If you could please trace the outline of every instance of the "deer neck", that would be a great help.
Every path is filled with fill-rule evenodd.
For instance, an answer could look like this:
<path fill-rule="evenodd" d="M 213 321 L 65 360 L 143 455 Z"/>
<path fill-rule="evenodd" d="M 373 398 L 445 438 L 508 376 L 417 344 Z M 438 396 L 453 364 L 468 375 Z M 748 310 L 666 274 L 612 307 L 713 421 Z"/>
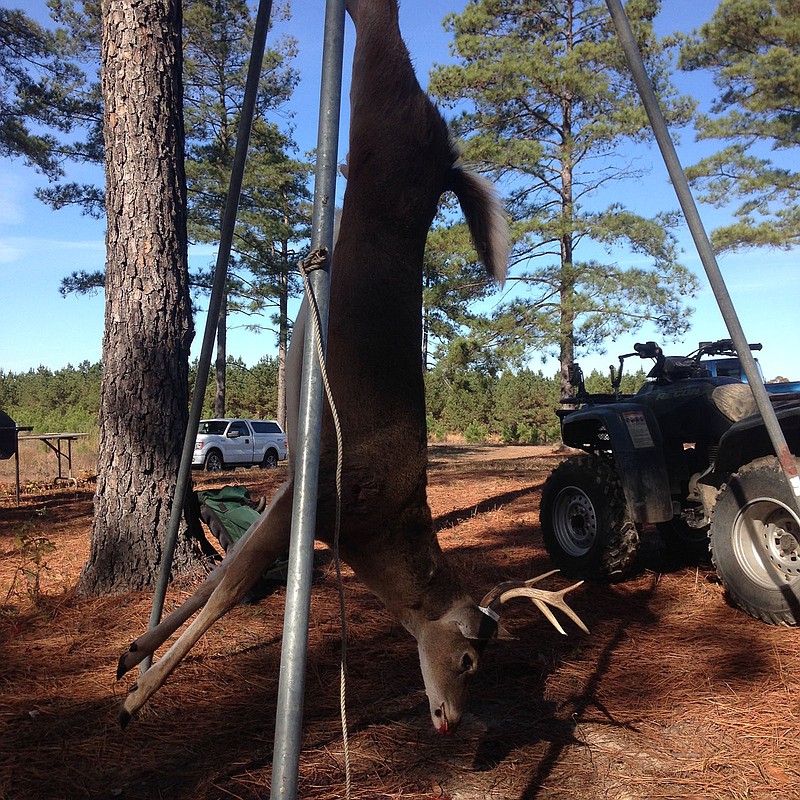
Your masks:
<path fill-rule="evenodd" d="M 434 534 L 428 506 L 424 503 L 414 508 L 408 508 L 389 523 L 384 531 L 371 539 L 368 547 L 353 547 L 354 552 L 343 552 L 343 556 L 353 568 L 362 582 L 377 596 L 411 634 L 417 637 L 421 629 L 430 621 L 444 618 L 462 604 L 474 604 L 464 590 L 458 575 L 444 556 Z"/>

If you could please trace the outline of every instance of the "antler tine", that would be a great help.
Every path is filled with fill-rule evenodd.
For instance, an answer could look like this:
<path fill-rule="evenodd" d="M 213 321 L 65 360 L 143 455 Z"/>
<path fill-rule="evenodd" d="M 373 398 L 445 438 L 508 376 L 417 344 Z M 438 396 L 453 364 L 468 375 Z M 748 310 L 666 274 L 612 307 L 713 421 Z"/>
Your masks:
<path fill-rule="evenodd" d="M 481 606 L 486 608 L 496 615 L 498 607 L 511 599 L 517 597 L 528 597 L 559 632 L 566 636 L 565 631 L 551 610 L 549 606 L 560 610 L 585 632 L 589 633 L 588 629 L 576 612 L 567 605 L 564 595 L 583 584 L 583 580 L 559 591 L 550 591 L 532 588 L 537 583 L 559 571 L 553 570 L 536 577 L 523 581 L 507 581 L 499 584 L 489 591 L 483 599 Z"/>
<path fill-rule="evenodd" d="M 566 633 L 548 606 L 559 609 L 586 633 L 590 633 L 588 628 L 573 609 L 568 606 L 565 599 L 567 593 L 582 585 L 583 580 L 559 591 L 550 591 L 530 588 L 530 586 L 521 586 L 509 589 L 499 596 L 499 603 L 502 604 L 515 597 L 528 597 L 559 632 L 566 635 Z"/>
<path fill-rule="evenodd" d="M 488 591 L 482 600 L 480 605 L 485 608 L 490 608 L 496 611 L 496 607 L 501 604 L 500 597 L 503 593 L 511 589 L 533 586 L 536 583 L 559 572 L 559 570 L 555 569 L 530 579 L 524 581 L 514 580 L 505 581 L 498 584 Z"/>

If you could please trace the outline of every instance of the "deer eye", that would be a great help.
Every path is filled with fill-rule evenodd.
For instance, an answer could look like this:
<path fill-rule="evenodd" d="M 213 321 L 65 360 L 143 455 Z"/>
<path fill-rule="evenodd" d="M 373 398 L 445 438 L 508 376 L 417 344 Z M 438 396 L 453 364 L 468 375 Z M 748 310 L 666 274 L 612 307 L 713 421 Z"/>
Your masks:
<path fill-rule="evenodd" d="M 463 672 L 467 672 L 472 670 L 474 665 L 473 658 L 467 653 L 465 653 L 462 658 L 461 663 L 461 668 Z"/>

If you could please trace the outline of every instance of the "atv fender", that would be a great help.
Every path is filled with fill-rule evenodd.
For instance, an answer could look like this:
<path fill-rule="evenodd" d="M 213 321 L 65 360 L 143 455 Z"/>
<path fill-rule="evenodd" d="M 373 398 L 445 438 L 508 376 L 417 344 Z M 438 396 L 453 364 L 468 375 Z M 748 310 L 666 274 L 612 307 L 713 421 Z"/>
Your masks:
<path fill-rule="evenodd" d="M 610 406 L 590 406 L 570 413 L 563 419 L 562 436 L 564 444 L 589 451 L 608 450 L 612 452 L 620 482 L 622 486 L 632 520 L 637 523 L 652 523 L 668 521 L 674 517 L 668 472 L 664 458 L 660 431 L 651 409 L 631 403 L 616 403 Z"/>
<path fill-rule="evenodd" d="M 741 466 L 761 457 L 775 454 L 772 443 L 760 414 L 756 413 L 735 424 L 721 437 L 714 470 L 715 475 L 722 476 L 723 483 L 726 476 L 736 472 Z M 775 407 L 775 413 L 789 449 L 795 457 L 800 457 L 800 404 Z"/>

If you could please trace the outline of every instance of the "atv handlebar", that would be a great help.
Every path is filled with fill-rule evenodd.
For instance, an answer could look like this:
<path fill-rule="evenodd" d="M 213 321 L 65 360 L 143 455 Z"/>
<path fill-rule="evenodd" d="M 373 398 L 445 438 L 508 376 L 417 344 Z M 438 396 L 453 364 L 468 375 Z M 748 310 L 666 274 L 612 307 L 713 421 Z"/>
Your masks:
<path fill-rule="evenodd" d="M 712 342 L 708 341 L 699 343 L 698 350 L 689 354 L 688 358 L 694 358 L 696 362 L 703 356 L 726 355 L 735 357 L 737 353 L 733 341 L 729 339 L 720 339 Z M 634 347 L 635 353 L 619 357 L 626 358 L 633 355 L 637 355 L 642 358 L 652 358 L 657 360 L 662 353 L 661 349 L 655 342 L 649 341 L 645 343 L 636 343 Z M 759 343 L 752 343 L 748 345 L 751 351 L 760 351 L 763 345 Z"/>
<path fill-rule="evenodd" d="M 616 399 L 620 398 L 620 390 L 624 361 L 635 356 L 652 359 L 656 362 L 647 376 L 659 382 L 670 383 L 679 379 L 705 374 L 701 362 L 702 357 L 718 355 L 737 356 L 737 352 L 731 339 L 723 339 L 710 342 L 700 342 L 697 350 L 685 357 L 665 356 L 659 345 L 652 341 L 634 344 L 634 352 L 619 356 L 619 366 L 616 370 L 611 366 L 611 385 Z M 570 367 L 569 379 L 576 392 L 575 396 L 562 398 L 561 402 L 567 404 L 586 402 L 596 398 L 586 392 L 582 371 L 577 363 L 572 363 Z M 752 351 L 760 351 L 763 346 L 759 343 L 751 343 L 748 348 Z M 603 394 L 603 402 L 608 402 L 607 396 Z"/>
<path fill-rule="evenodd" d="M 703 355 L 722 355 L 737 356 L 737 352 L 731 339 L 724 339 L 713 342 L 700 342 L 696 357 L 698 359 Z M 763 348 L 761 343 L 751 343 L 748 346 L 751 351 L 759 351 Z"/>
<path fill-rule="evenodd" d="M 684 357 L 678 356 L 665 357 L 660 347 L 653 342 L 637 343 L 634 347 L 636 354 L 643 358 L 652 358 L 656 362 L 647 376 L 659 382 L 671 383 L 676 380 L 708 374 L 704 369 L 701 360 L 704 356 L 713 356 L 720 355 L 736 357 L 737 352 L 732 339 L 722 339 L 710 342 L 700 342 L 697 350 Z M 748 345 L 751 351 L 760 351 L 763 346 L 759 343 L 753 343 Z"/>

